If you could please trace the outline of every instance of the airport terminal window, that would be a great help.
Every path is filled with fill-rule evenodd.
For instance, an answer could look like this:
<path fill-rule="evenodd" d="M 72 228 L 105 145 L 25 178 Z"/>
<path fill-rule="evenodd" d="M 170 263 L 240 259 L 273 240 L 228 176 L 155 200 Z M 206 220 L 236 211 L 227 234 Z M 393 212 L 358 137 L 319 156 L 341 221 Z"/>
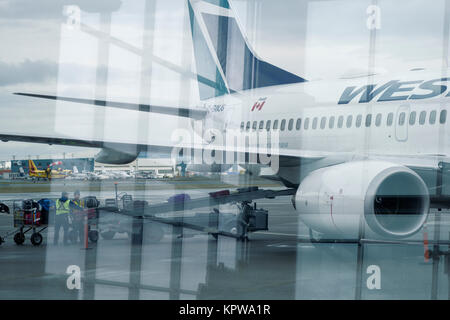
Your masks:
<path fill-rule="evenodd" d="M 372 118 L 372 114 L 367 114 L 366 117 L 365 121 L 365 125 L 366 127 L 370 127 L 371 125 Z"/>
<path fill-rule="evenodd" d="M 314 117 L 312 124 L 312 129 L 316 129 L 317 127 L 318 118 L 316 117 Z"/>
<path fill-rule="evenodd" d="M 335 120 L 335 117 L 333 116 L 331 116 L 329 120 L 329 128 L 332 129 L 333 129 Z"/>
<path fill-rule="evenodd" d="M 247 132 L 249 130 L 251 125 L 250 121 L 248 121 L 246 127 Z"/>
<path fill-rule="evenodd" d="M 278 128 L 278 120 L 275 120 L 273 124 L 273 130 L 277 130 Z"/>
<path fill-rule="evenodd" d="M 393 123 L 393 114 L 392 112 L 388 114 L 387 119 L 387 126 L 391 126 Z"/>
<path fill-rule="evenodd" d="M 339 116 L 338 121 L 338 128 L 342 128 L 343 124 L 343 116 Z"/>
<path fill-rule="evenodd" d="M 429 123 L 430 124 L 435 124 L 436 120 L 436 111 L 434 110 L 430 112 Z"/>
<path fill-rule="evenodd" d="M 350 115 L 347 117 L 346 126 L 348 128 L 350 128 L 352 124 L 353 117 L 354 116 Z"/>
<path fill-rule="evenodd" d="M 266 130 L 269 131 L 270 131 L 271 125 L 271 120 L 268 120 L 266 123 Z"/>
<path fill-rule="evenodd" d="M 380 113 L 378 113 L 376 117 L 375 124 L 378 128 L 381 124 L 382 120 L 382 114 Z"/>
<path fill-rule="evenodd" d="M 416 112 L 414 111 L 410 113 L 409 121 L 409 125 L 414 125 L 416 120 Z"/>
<path fill-rule="evenodd" d="M 323 129 L 325 128 L 326 124 L 326 117 L 322 117 L 321 119 L 320 128 Z"/>
<path fill-rule="evenodd" d="M 426 117 L 426 111 L 422 111 L 419 116 L 419 124 L 422 125 L 425 123 Z"/>
<path fill-rule="evenodd" d="M 439 118 L 440 124 L 444 124 L 446 122 L 446 118 L 447 112 L 446 110 L 442 110 L 440 113 L 440 120 Z"/>
<path fill-rule="evenodd" d="M 290 118 L 288 125 L 288 129 L 290 132 L 293 128 L 293 121 L 295 120 L 291 119 Z"/>
<path fill-rule="evenodd" d="M 405 116 L 406 118 L 405 112 L 401 112 L 398 119 L 398 123 L 400 126 L 404 125 L 405 121 Z"/>
<path fill-rule="evenodd" d="M 262 130 L 264 127 L 264 121 L 260 121 L 259 126 L 259 130 Z"/>
<path fill-rule="evenodd" d="M 298 118 L 296 122 L 296 130 L 300 130 L 301 126 L 301 118 Z"/>
<path fill-rule="evenodd" d="M 309 126 L 309 118 L 306 118 L 304 122 L 304 129 L 307 130 Z"/>
<path fill-rule="evenodd" d="M 280 126 L 280 130 L 283 131 L 285 130 L 286 122 L 286 121 L 284 118 L 281 122 Z"/>
<path fill-rule="evenodd" d="M 257 128 L 257 121 L 254 121 L 252 127 L 253 130 L 256 130 Z"/>

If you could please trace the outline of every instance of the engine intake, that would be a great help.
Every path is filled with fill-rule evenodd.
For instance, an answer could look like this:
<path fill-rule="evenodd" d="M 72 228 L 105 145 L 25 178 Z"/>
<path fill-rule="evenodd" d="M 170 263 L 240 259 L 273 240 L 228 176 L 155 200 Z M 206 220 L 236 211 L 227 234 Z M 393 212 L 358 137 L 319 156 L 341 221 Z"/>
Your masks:
<path fill-rule="evenodd" d="M 427 219 L 430 203 L 428 189 L 422 179 L 413 171 L 406 167 L 383 161 L 357 161 L 324 168 L 312 172 L 301 183 L 295 197 L 295 208 L 299 212 L 301 220 L 314 230 L 330 235 L 338 235 L 348 237 L 358 237 L 360 229 L 360 222 L 366 222 L 370 229 L 379 235 L 394 238 L 408 237 L 419 231 Z"/>

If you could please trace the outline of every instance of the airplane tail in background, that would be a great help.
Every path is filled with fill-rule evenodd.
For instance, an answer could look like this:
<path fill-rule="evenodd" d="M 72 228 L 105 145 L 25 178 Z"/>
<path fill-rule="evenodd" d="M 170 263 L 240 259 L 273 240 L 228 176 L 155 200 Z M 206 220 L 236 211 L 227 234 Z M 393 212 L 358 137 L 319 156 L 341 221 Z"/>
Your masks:
<path fill-rule="evenodd" d="M 73 173 L 78 174 L 79 172 L 76 166 L 73 166 Z"/>
<path fill-rule="evenodd" d="M 306 80 L 294 74 L 259 59 L 252 50 L 239 24 L 236 16 L 228 0 L 188 0 L 191 30 L 199 85 L 200 96 L 202 100 L 238 91 L 277 85 L 305 82 Z"/>
<path fill-rule="evenodd" d="M 37 167 L 35 165 L 33 160 L 28 160 L 29 172 L 29 174 L 37 172 Z"/>

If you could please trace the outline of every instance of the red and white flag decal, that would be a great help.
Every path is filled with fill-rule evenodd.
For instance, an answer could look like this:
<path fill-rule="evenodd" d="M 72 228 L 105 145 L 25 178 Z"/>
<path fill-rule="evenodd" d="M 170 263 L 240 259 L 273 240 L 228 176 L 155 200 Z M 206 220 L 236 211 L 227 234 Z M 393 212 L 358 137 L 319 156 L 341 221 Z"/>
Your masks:
<path fill-rule="evenodd" d="M 255 103 L 251 109 L 251 111 L 257 110 L 261 110 L 263 106 L 266 101 L 267 98 L 265 97 L 263 98 L 259 98 Z"/>

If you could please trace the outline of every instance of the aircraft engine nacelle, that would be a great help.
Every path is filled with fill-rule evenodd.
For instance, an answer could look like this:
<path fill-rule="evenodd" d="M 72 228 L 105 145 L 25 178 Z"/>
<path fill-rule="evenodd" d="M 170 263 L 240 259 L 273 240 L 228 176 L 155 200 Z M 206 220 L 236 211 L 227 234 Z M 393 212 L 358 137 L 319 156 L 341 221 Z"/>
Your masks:
<path fill-rule="evenodd" d="M 400 238 L 409 236 L 420 230 L 427 218 L 429 210 L 430 200 L 428 189 L 422 179 L 413 171 L 406 167 L 383 161 L 359 161 L 336 165 L 316 170 L 311 173 L 301 182 L 294 199 L 294 205 L 302 221 L 313 230 L 329 235 L 338 235 L 342 238 L 353 238 L 359 236 L 360 224 L 369 226 L 372 231 L 383 237 Z"/>
<path fill-rule="evenodd" d="M 95 161 L 106 164 L 127 164 L 132 162 L 139 156 L 139 151 L 137 150 L 124 151 L 120 150 L 107 148 L 103 148 L 95 157 Z"/>

